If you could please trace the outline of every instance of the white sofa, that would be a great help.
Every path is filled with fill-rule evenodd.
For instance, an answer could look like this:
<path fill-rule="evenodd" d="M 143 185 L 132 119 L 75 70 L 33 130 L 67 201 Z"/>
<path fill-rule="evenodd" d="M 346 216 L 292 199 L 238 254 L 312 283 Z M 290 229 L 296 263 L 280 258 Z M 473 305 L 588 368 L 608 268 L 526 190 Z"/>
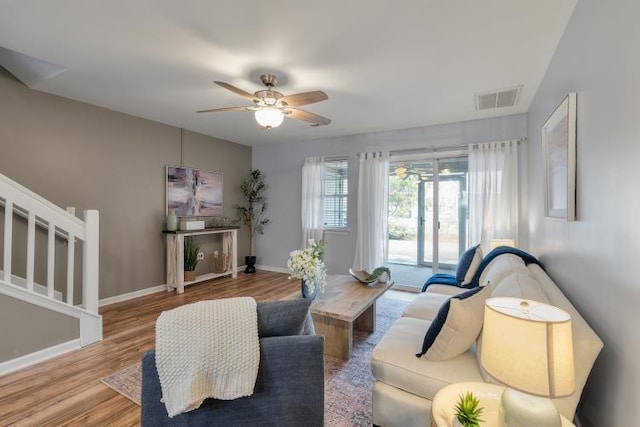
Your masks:
<path fill-rule="evenodd" d="M 402 317 L 395 321 L 373 350 L 371 360 L 372 373 L 376 380 L 373 390 L 373 424 L 384 427 L 395 426 L 429 426 L 431 403 L 436 393 L 443 387 L 451 383 L 473 381 L 496 382 L 480 368 L 481 337 L 464 353 L 447 360 L 431 361 L 424 357 L 415 357 L 420 351 L 425 334 L 441 305 L 452 295 L 466 290 L 454 286 L 440 285 L 430 285 L 424 293 L 418 295 L 407 307 Z M 491 286 L 491 296 L 510 297 L 520 297 L 547 303 L 561 308 L 571 314 L 574 348 L 576 389 L 572 395 L 554 400 L 559 412 L 569 420 L 573 419 L 583 389 L 596 358 L 604 344 L 541 267 L 534 263 L 526 265 L 520 257 L 512 254 L 502 254 L 491 260 L 482 271 L 479 281 L 480 286 Z"/>

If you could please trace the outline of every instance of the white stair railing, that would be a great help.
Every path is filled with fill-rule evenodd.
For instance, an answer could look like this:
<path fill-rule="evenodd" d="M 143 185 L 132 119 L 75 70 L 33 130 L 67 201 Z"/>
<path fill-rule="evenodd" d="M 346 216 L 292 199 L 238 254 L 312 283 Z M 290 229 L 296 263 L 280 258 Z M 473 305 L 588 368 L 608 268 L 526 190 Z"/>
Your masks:
<path fill-rule="evenodd" d="M 14 297 L 80 319 L 80 345 L 84 346 L 102 339 L 102 319 L 98 312 L 99 284 L 99 214 L 97 210 L 84 210 L 84 221 L 76 217 L 0 173 L 0 206 L 4 206 L 3 248 L 2 267 L 0 271 L 0 293 Z M 47 239 L 46 250 L 46 281 L 42 285 L 35 283 L 36 249 L 36 234 L 39 229 L 46 232 Z M 60 238 L 66 246 L 66 283 L 62 284 L 56 290 L 56 242 Z M 76 247 L 79 242 L 82 246 L 82 281 L 81 285 L 82 305 L 74 305 L 74 294 L 76 293 L 75 272 Z M 18 255 L 16 259 L 26 259 L 24 273 L 17 274 L 12 271 L 14 253 L 13 242 L 18 237 L 26 241 L 26 254 Z M 26 219 L 26 236 L 15 236 L 14 223 L 16 216 Z M 63 301 L 59 300 L 62 293 Z"/>

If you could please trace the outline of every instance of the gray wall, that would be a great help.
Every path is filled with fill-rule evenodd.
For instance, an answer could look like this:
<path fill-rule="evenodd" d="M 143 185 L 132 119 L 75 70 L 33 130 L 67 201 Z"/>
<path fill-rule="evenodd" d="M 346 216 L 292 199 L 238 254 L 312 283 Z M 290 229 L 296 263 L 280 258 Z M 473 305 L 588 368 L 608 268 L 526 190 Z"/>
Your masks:
<path fill-rule="evenodd" d="M 393 150 L 428 149 L 465 145 L 472 143 L 526 137 L 526 115 L 515 115 L 492 119 L 485 119 L 387 132 L 374 133 L 288 144 L 257 146 L 253 148 L 253 166 L 264 172 L 268 188 L 267 195 L 269 204 L 268 213 L 271 222 L 265 229 L 265 234 L 257 237 L 257 248 L 258 264 L 278 268 L 285 268 L 290 251 L 299 248 L 301 244 L 301 170 L 305 158 L 309 156 L 344 156 L 349 158 L 348 232 L 325 232 L 325 259 L 329 273 L 346 273 L 352 265 L 355 250 L 357 223 L 356 213 L 357 205 L 357 186 L 358 166 L 357 153 L 376 149 Z"/>
<path fill-rule="evenodd" d="M 640 255 L 640 229 L 637 218 L 640 207 L 640 199 L 638 195 L 640 146 L 640 58 L 638 54 L 640 3 L 636 1 L 618 1 L 580 0 L 529 112 L 528 177 L 529 202 L 525 214 L 530 250 L 541 258 L 548 271 L 604 341 L 605 346 L 593 370 L 579 410 L 584 426 L 607 427 L 637 425 L 635 410 L 640 402 L 640 339 L 635 329 L 639 322 L 640 282 L 638 278 L 638 259 Z M 540 128 L 548 116 L 569 91 L 578 93 L 577 189 L 577 222 L 563 222 L 543 219 L 542 167 L 540 143 L 541 135 Z"/>
<path fill-rule="evenodd" d="M 0 324 L 2 328 L 0 351 L 0 363 L 29 353 L 79 338 L 79 320 L 65 315 L 47 310 L 5 295 L 0 295 Z"/>
<path fill-rule="evenodd" d="M 242 202 L 239 185 L 251 166 L 251 147 L 185 131 L 181 150 L 181 129 L 29 89 L 0 68 L 0 172 L 60 206 L 74 206 L 79 217 L 84 209 L 100 210 L 100 298 L 115 296 L 165 283 L 165 246 L 162 231 L 165 212 L 165 165 L 182 165 L 222 171 L 224 175 L 224 215 L 235 217 L 233 204 Z M 248 245 L 246 237 L 240 233 L 239 248 L 241 264 Z M 14 272 L 24 269 L 24 258 L 14 253 Z M 200 270 L 207 266 L 201 262 Z M 65 286 L 56 286 L 60 291 Z"/>

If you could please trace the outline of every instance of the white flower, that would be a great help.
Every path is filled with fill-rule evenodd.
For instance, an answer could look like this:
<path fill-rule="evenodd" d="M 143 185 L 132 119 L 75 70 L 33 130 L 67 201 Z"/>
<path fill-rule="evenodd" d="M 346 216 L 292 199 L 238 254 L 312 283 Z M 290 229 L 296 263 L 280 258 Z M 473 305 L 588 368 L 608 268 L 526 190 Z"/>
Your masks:
<path fill-rule="evenodd" d="M 309 247 L 303 250 L 295 250 L 291 252 L 287 265 L 291 273 L 290 278 L 297 278 L 305 281 L 308 291 L 312 293 L 315 285 L 323 292 L 326 284 L 326 267 L 321 257 L 323 246 L 323 242 L 315 243 L 314 239 L 309 239 Z"/>

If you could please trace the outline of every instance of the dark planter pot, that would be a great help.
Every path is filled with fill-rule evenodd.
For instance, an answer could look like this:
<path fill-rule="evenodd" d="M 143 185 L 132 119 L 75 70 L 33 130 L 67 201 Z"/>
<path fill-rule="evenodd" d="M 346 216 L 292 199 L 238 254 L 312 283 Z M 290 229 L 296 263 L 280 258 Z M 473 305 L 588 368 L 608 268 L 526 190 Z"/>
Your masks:
<path fill-rule="evenodd" d="M 246 267 L 244 271 L 246 273 L 256 273 L 256 267 L 255 269 L 256 260 L 256 256 L 245 256 L 245 261 Z"/>

